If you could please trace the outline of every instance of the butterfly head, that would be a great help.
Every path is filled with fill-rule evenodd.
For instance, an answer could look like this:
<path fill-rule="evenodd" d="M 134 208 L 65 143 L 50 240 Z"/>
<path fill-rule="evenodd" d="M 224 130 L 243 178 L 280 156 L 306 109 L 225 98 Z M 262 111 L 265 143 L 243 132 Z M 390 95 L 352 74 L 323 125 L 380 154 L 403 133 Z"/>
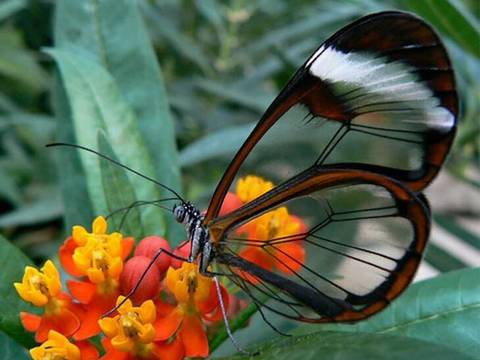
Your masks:
<path fill-rule="evenodd" d="M 176 221 L 180 223 L 184 223 L 185 218 L 187 214 L 187 204 L 182 203 L 180 204 L 175 204 L 173 208 L 173 213 Z"/>

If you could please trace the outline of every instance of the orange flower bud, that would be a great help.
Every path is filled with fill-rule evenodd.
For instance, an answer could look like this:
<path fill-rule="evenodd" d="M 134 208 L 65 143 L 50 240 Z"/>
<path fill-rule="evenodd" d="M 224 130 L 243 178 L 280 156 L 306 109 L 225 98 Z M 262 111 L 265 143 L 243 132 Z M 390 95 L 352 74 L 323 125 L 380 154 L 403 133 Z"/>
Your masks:
<path fill-rule="evenodd" d="M 128 294 L 137 284 L 139 282 L 142 275 L 150 264 L 151 260 L 150 258 L 143 256 L 134 256 L 126 262 L 120 278 L 120 283 L 122 294 Z M 134 304 L 140 304 L 145 301 L 156 297 L 159 292 L 161 284 L 161 278 L 159 269 L 156 266 L 152 266 L 148 271 L 131 298 L 130 298 Z"/>
<path fill-rule="evenodd" d="M 164 238 L 157 236 L 148 236 L 141 240 L 137 246 L 134 253 L 135 256 L 143 256 L 151 259 L 157 254 L 160 249 L 163 249 L 170 252 L 171 248 L 168 242 Z M 171 261 L 171 257 L 166 253 L 162 253 L 156 260 L 155 264 L 159 270 L 160 275 L 163 277 L 165 273 L 170 265 Z"/>

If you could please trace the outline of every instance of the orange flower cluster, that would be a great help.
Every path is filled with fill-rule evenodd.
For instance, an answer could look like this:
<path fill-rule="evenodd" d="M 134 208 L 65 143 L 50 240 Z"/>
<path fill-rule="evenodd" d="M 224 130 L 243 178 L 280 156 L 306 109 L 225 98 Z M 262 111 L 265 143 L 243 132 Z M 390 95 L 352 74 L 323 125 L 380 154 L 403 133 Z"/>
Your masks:
<path fill-rule="evenodd" d="M 209 351 L 205 325 L 220 321 L 219 302 L 212 279 L 199 274 L 198 265 L 180 262 L 172 264 L 170 257 L 162 254 L 150 269 L 132 296 L 122 303 L 126 295 L 133 289 L 159 249 L 171 250 L 167 241 L 157 236 L 150 236 L 139 242 L 132 257 L 126 261 L 134 246 L 134 240 L 117 232 L 107 233 L 107 221 L 102 217 L 98 217 L 93 221 L 91 233 L 81 226 L 76 226 L 59 250 L 60 263 L 72 278 L 66 281 L 68 292 L 63 291 L 59 273 L 53 262 L 48 260 L 40 270 L 27 266 L 21 283 L 14 284 L 20 297 L 43 310 L 42 315 L 21 312 L 20 317 L 26 331 L 35 332 L 35 340 L 42 345 L 30 350 L 32 358 L 38 360 L 57 359 L 93 360 L 98 359 L 141 360 L 156 359 L 182 359 L 186 357 L 208 357 Z M 97 337 L 101 337 L 101 350 L 94 346 Z M 102 316 L 117 306 L 117 311 L 109 317 Z M 228 303 L 226 292 L 223 288 L 224 302 Z M 174 251 L 182 254 L 184 246 Z"/>
<path fill-rule="evenodd" d="M 305 223 L 297 216 L 290 214 L 286 206 L 282 206 L 268 212 L 239 227 L 236 231 L 237 235 L 244 238 L 264 242 L 274 239 L 276 244 L 268 248 L 269 254 L 259 246 L 245 246 L 238 252 L 241 257 L 270 271 L 277 270 L 285 274 L 289 274 L 300 270 L 305 261 L 304 235 L 308 231 Z M 229 192 L 222 207 L 222 214 L 230 212 L 262 195 L 273 188 L 273 183 L 256 176 L 249 176 L 239 179 L 236 185 L 235 193 Z M 243 272 L 240 275 L 252 282 L 259 282 L 256 278 Z"/>
<path fill-rule="evenodd" d="M 71 234 L 59 249 L 59 259 L 63 269 L 72 277 L 65 282 L 68 292 L 63 290 L 59 272 L 53 262 L 48 260 L 40 270 L 27 265 L 22 281 L 14 285 L 20 297 L 41 309 L 41 315 L 23 312 L 19 316 L 26 330 L 35 333 L 35 340 L 41 345 L 29 351 L 34 360 L 60 359 L 89 360 L 180 359 L 187 357 L 207 357 L 209 353 L 207 327 L 214 331 L 222 318 L 220 304 L 213 280 L 200 274 L 197 263 L 183 262 L 162 254 L 152 266 L 151 261 L 160 249 L 172 251 L 166 240 L 157 236 L 149 236 L 140 241 L 134 249 L 134 239 L 117 232 L 108 233 L 106 219 L 100 216 L 93 221 L 91 232 L 81 226 L 74 226 Z M 305 228 L 301 220 L 289 214 L 286 208 L 282 207 L 265 214 L 239 229 L 249 237 L 267 241 L 272 238 L 296 234 Z M 240 251 L 240 255 L 266 268 L 287 272 L 298 266 L 281 257 L 284 251 L 303 261 L 304 253 L 302 245 L 297 242 L 280 244 L 277 248 L 279 262 L 265 255 L 257 248 L 247 246 Z M 236 193 L 228 193 L 222 212 L 231 211 L 267 191 L 274 185 L 256 177 L 247 177 L 238 183 Z M 229 302 L 236 312 L 240 311 L 239 300 L 232 294 L 228 294 L 222 285 L 221 290 L 223 302 L 227 310 Z M 186 258 L 190 251 L 190 243 L 183 243 L 172 252 Z M 113 309 L 117 309 L 110 316 L 103 317 Z M 127 260 L 133 249 L 135 254 Z M 134 288 L 134 293 L 125 298 Z"/>

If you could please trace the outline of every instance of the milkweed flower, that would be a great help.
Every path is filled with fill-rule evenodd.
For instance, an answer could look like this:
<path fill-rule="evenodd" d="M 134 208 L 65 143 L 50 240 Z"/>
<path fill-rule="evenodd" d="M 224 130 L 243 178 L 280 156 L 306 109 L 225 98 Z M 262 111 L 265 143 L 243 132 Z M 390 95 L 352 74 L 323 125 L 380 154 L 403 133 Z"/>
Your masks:
<path fill-rule="evenodd" d="M 60 248 L 59 255 L 62 265 L 69 274 L 76 277 L 87 277 L 89 281 L 95 284 L 100 284 L 103 291 L 108 292 L 111 287 L 115 287 L 118 279 L 123 268 L 123 261 L 131 251 L 134 244 L 133 238 L 129 237 L 124 238 L 120 232 L 107 233 L 108 224 L 104 217 L 99 216 L 92 222 L 92 231 L 90 234 L 83 226 L 74 226 L 72 230 L 72 236 L 68 238 Z"/>
<path fill-rule="evenodd" d="M 118 309 L 119 314 L 112 318 L 104 318 L 99 320 L 99 324 L 106 337 L 101 341 L 107 353 L 101 358 L 104 360 L 125 360 L 144 359 L 148 360 L 161 359 L 179 359 L 183 359 L 183 351 L 178 341 L 169 343 L 156 340 L 155 322 L 156 318 L 156 308 L 153 300 L 147 300 L 137 307 L 133 306 L 131 301 L 120 295 L 117 301 L 117 306 L 124 302 Z"/>
<path fill-rule="evenodd" d="M 216 322 L 222 318 L 217 293 L 212 279 L 199 273 L 198 264 L 183 262 L 179 269 L 169 268 L 166 277 L 166 288 L 174 297 L 177 302 L 176 306 L 161 302 L 157 303 L 157 312 L 160 318 L 156 323 L 156 339 L 167 341 L 177 341 L 181 343 L 186 357 L 207 357 L 209 353 L 209 347 L 205 327 L 205 322 Z M 228 305 L 228 296 L 222 286 L 222 298 L 226 308 Z"/>
<path fill-rule="evenodd" d="M 123 262 L 131 251 L 134 244 L 133 238 L 128 237 L 124 238 L 120 232 L 107 233 L 108 224 L 104 217 L 100 216 L 92 222 L 92 232 L 88 232 L 83 226 L 74 226 L 71 235 L 60 248 L 59 255 L 60 261 L 67 272 L 73 276 L 80 278 L 79 280 L 68 280 L 67 285 L 73 297 L 88 308 L 79 330 L 75 333 L 74 338 L 78 340 L 86 339 L 99 333 L 98 319 L 105 313 L 114 307 L 116 300 L 120 294 L 119 281 L 123 268 Z"/>
<path fill-rule="evenodd" d="M 38 307 L 43 308 L 43 315 L 38 315 L 26 312 L 21 312 L 20 317 L 22 324 L 27 331 L 34 332 L 36 341 L 40 343 L 46 340 L 50 330 L 54 330 L 66 336 L 70 336 L 76 332 L 80 326 L 80 318 L 83 317 L 83 311 L 78 305 L 73 303 L 72 298 L 67 294 L 63 292 L 58 271 L 52 261 L 48 260 L 40 270 L 40 271 L 33 267 L 27 266 L 21 283 L 14 283 L 17 292 L 22 299 Z"/>
<path fill-rule="evenodd" d="M 71 343 L 65 336 L 60 333 L 53 330 L 48 331 L 48 339 L 39 346 L 29 350 L 30 354 L 33 360 L 94 360 L 98 359 L 99 354 L 96 348 L 91 344 L 85 341 L 79 342 L 75 344 Z"/>
<path fill-rule="evenodd" d="M 248 239 L 265 242 L 264 248 L 257 246 L 244 246 L 239 252 L 239 256 L 268 270 L 275 269 L 287 274 L 300 270 L 305 260 L 305 252 L 303 240 L 306 229 L 305 223 L 298 217 L 290 214 L 286 205 L 267 212 L 239 227 L 235 233 Z M 249 175 L 244 178 L 240 178 L 236 184 L 235 191 L 227 198 L 228 202 L 224 203 L 224 207 L 230 208 L 239 200 L 242 205 L 255 199 L 273 188 L 273 183 L 256 176 Z M 259 282 L 255 277 L 244 272 L 239 272 L 242 276 L 252 282 Z"/>

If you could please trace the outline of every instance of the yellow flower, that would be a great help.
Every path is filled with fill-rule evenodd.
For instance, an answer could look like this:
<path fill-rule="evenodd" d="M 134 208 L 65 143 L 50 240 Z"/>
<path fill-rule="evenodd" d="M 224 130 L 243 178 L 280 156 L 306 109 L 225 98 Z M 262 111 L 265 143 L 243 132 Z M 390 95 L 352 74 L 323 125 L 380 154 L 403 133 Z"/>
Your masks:
<path fill-rule="evenodd" d="M 299 233 L 300 225 L 299 221 L 292 221 L 286 207 L 281 207 L 268 212 L 254 220 L 256 227 L 255 229 L 256 233 L 256 239 L 261 240 L 267 240 L 289 236 L 294 235 Z"/>
<path fill-rule="evenodd" d="M 73 227 L 72 236 L 75 241 L 77 245 L 81 246 L 85 245 L 89 237 L 99 237 L 97 238 L 105 237 L 109 237 L 106 233 L 108 226 L 105 217 L 99 216 L 92 222 L 92 233 L 88 233 L 88 231 L 82 226 L 78 225 Z"/>
<path fill-rule="evenodd" d="M 123 268 L 122 251 L 123 235 L 117 232 L 106 234 L 107 224 L 104 218 L 100 216 L 94 220 L 92 227 L 92 233 L 88 233 L 82 226 L 75 226 L 73 229 L 73 239 L 79 246 L 74 250 L 72 258 L 76 266 L 83 274 L 87 276 L 92 283 L 99 284 L 111 279 L 118 280 Z"/>
<path fill-rule="evenodd" d="M 129 299 L 118 309 L 119 315 L 112 318 L 104 318 L 99 320 L 99 325 L 104 333 L 110 340 L 112 345 L 117 351 L 128 352 L 136 354 L 148 353 L 148 346 L 153 342 L 155 335 L 155 329 L 153 324 L 156 319 L 156 309 L 152 300 L 145 301 L 140 307 L 134 307 Z M 120 295 L 117 300 L 117 305 L 126 298 Z"/>
<path fill-rule="evenodd" d="M 167 272 L 166 279 L 166 285 L 170 292 L 173 293 L 179 303 L 200 302 L 205 301 L 209 296 L 212 283 L 212 280 L 208 277 L 199 274 L 198 264 L 183 262 L 181 268 L 177 269 L 170 267 Z"/>
<path fill-rule="evenodd" d="M 39 346 L 31 349 L 30 354 L 33 360 L 79 360 L 81 356 L 79 348 L 75 345 L 69 342 L 67 338 L 61 334 L 51 329 L 48 334 L 48 340 L 43 343 Z"/>
<path fill-rule="evenodd" d="M 51 299 L 56 297 L 61 290 L 61 284 L 58 271 L 52 261 L 48 260 L 40 271 L 30 266 L 26 266 L 22 282 L 23 283 L 13 283 L 19 295 L 22 299 L 35 305 L 36 306 L 41 307 L 47 305 Z"/>
<path fill-rule="evenodd" d="M 239 179 L 237 182 L 235 191 L 240 200 L 244 203 L 247 203 L 255 199 L 273 188 L 273 183 L 265 180 L 260 177 L 250 175 Z"/>

